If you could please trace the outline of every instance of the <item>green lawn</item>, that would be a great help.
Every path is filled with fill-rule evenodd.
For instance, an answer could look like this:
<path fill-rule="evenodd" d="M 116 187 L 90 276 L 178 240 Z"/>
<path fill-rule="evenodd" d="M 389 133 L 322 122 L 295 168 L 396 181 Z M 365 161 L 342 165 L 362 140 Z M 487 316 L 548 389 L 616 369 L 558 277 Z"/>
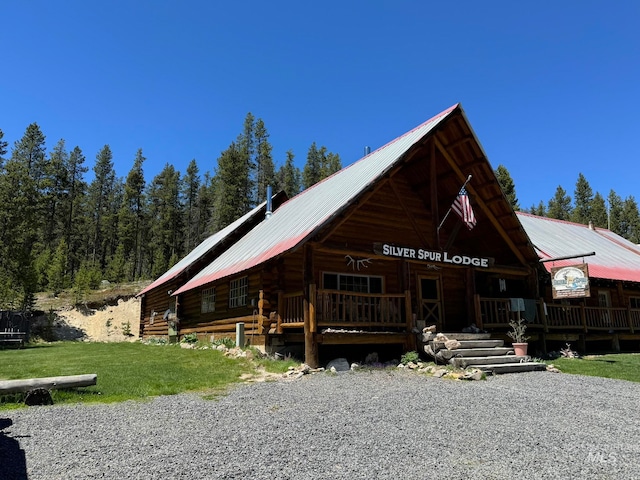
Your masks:
<path fill-rule="evenodd" d="M 562 358 L 546 362 L 554 365 L 565 373 L 586 375 L 640 382 L 640 354 L 606 354 L 608 355 L 588 356 L 580 359 Z"/>
<path fill-rule="evenodd" d="M 169 395 L 187 391 L 218 392 L 239 381 L 240 374 L 254 372 L 254 364 L 243 359 L 229 359 L 217 350 L 182 349 L 179 345 L 149 345 L 138 343 L 105 343 L 57 342 L 59 343 L 30 345 L 23 349 L 0 349 L 0 379 L 20 379 L 97 373 L 97 385 L 89 387 L 66 390 L 52 390 L 53 403 L 116 402 L 131 399 L 140 399 L 160 395 Z M 10 408 L 21 404 L 24 395 L 0 395 L 0 408 Z M 286 362 L 281 362 L 277 365 L 266 365 L 264 360 L 260 364 L 271 370 L 286 369 Z"/>

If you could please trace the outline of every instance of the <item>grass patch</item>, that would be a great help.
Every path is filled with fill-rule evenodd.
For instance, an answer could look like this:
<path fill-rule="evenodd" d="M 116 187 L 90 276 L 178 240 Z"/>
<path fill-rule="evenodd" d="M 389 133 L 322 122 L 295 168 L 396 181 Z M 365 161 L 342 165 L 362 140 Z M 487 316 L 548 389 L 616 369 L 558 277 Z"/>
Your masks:
<path fill-rule="evenodd" d="M 69 390 L 51 390 L 55 404 L 66 403 L 116 402 L 133 399 L 140 399 L 160 395 L 170 395 L 188 391 L 218 392 L 239 381 L 240 374 L 254 371 L 254 366 L 246 360 L 226 358 L 222 352 L 214 350 L 183 349 L 175 345 L 147 345 L 139 343 L 104 343 L 59 342 L 55 343 L 30 345 L 23 349 L 0 350 L 0 379 L 19 379 L 97 373 L 97 385 Z M 22 399 L 20 395 L 0 396 L 0 409 L 15 407 Z"/>
<path fill-rule="evenodd" d="M 577 374 L 632 381 L 633 382 L 640 382 L 640 354 L 608 354 L 606 355 L 597 355 L 587 356 L 580 359 L 570 358 L 559 358 L 555 360 L 546 362 L 554 365 L 564 373 Z"/>

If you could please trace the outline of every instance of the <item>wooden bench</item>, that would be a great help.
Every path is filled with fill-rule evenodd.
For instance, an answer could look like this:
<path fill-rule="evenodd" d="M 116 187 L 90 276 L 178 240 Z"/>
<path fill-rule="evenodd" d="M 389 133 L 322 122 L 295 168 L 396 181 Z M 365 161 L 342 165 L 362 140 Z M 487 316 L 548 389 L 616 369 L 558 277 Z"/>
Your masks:
<path fill-rule="evenodd" d="M 18 347 L 23 347 L 27 336 L 26 332 L 23 332 L 12 330 L 8 331 L 0 331 L 0 344 L 12 344 L 20 346 Z"/>

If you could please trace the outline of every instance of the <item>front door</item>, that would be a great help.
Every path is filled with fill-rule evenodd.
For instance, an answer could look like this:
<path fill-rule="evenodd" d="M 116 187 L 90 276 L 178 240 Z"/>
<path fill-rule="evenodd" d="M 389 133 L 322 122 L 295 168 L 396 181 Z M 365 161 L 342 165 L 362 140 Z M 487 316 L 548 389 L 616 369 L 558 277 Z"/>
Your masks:
<path fill-rule="evenodd" d="M 425 321 L 425 325 L 428 326 L 435 324 L 438 332 L 443 330 L 444 316 L 441 294 L 441 281 L 439 276 L 418 276 L 419 296 L 419 318 Z"/>

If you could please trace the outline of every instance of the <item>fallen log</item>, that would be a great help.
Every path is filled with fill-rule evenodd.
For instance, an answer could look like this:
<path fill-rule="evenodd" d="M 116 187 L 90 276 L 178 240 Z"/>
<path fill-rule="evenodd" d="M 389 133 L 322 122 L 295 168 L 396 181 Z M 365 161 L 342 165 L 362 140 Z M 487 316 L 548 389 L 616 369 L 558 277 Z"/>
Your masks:
<path fill-rule="evenodd" d="M 13 393 L 26 392 L 40 388 L 49 390 L 54 389 L 72 388 L 96 385 L 97 381 L 97 374 L 85 374 L 79 375 L 37 378 L 31 379 L 9 380 L 4 380 L 0 381 L 0 395 Z"/>

